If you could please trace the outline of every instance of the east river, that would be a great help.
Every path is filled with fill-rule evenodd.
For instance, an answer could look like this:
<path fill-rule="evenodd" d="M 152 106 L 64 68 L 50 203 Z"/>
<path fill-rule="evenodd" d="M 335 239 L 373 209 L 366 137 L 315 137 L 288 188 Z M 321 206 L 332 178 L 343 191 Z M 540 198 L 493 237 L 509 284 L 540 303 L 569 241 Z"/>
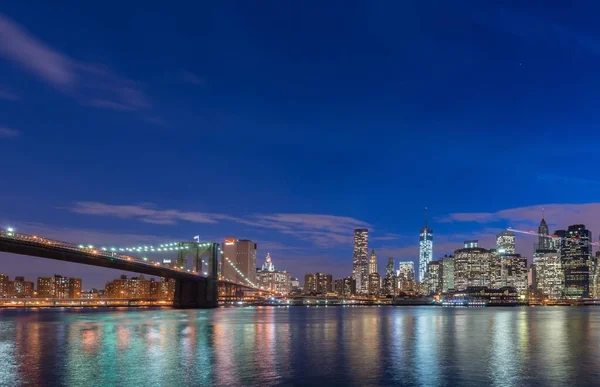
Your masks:
<path fill-rule="evenodd" d="M 330 385 L 349 386 L 571 386 L 600 386 L 600 307 L 443 308 L 439 307 L 263 307 L 259 308 L 222 308 L 214 310 L 129 309 L 80 309 L 0 310 L 0 386 L 40 385 L 57 386 L 260 386 L 283 385 L 312 386 Z"/>

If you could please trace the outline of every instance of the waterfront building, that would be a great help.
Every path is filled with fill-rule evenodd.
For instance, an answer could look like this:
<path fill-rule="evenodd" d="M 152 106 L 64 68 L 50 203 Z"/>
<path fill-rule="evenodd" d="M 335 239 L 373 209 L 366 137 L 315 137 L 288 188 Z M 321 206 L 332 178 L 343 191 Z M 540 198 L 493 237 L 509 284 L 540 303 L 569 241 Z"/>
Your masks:
<path fill-rule="evenodd" d="M 531 281 L 534 288 L 538 290 L 541 294 L 550 299 L 559 299 L 563 297 L 564 279 L 564 271 L 562 267 L 560 254 L 556 250 L 550 249 L 545 250 L 539 249 L 534 253 L 533 264 L 533 273 L 534 277 Z"/>
<path fill-rule="evenodd" d="M 21 298 L 29 298 L 34 296 L 34 283 L 30 281 L 25 281 L 25 278 L 22 276 L 17 276 L 14 281 L 10 281 L 9 294 L 10 297 Z"/>
<path fill-rule="evenodd" d="M 525 293 L 528 287 L 528 278 L 527 257 L 521 257 L 520 254 L 503 254 L 500 259 L 501 265 L 501 281 L 502 287 L 513 287 L 521 294 Z"/>
<path fill-rule="evenodd" d="M 319 272 L 312 274 L 305 274 L 304 293 L 307 294 L 325 294 L 333 292 L 332 274 L 320 273 Z"/>
<path fill-rule="evenodd" d="M 565 277 L 565 296 L 572 299 L 585 298 L 590 297 L 590 268 L 592 264 L 591 255 L 591 232 L 585 228 L 585 224 L 573 225 L 568 227 L 564 247 L 560 249 L 561 255 L 561 261 Z"/>
<path fill-rule="evenodd" d="M 145 298 L 152 298 L 153 296 L 151 289 L 151 281 L 144 278 L 143 274 L 136 277 L 127 278 L 127 275 L 123 275 L 118 279 L 116 279 L 107 283 L 105 289 L 105 296 L 108 298 L 120 298 L 124 299 Z"/>
<path fill-rule="evenodd" d="M 368 229 L 354 229 L 353 250 L 353 259 L 352 276 L 355 280 L 357 293 L 362 294 L 366 294 L 368 291 L 368 263 L 367 259 L 368 251 Z"/>
<path fill-rule="evenodd" d="M 496 240 L 496 250 L 500 255 L 509 254 L 515 254 L 516 249 L 515 242 L 515 233 L 512 231 L 502 231 L 497 235 Z"/>
<path fill-rule="evenodd" d="M 8 297 L 9 289 L 9 276 L 5 274 L 0 273 L 0 298 L 6 298 Z"/>
<path fill-rule="evenodd" d="M 341 279 L 335 280 L 335 292 L 341 297 L 350 297 L 356 294 L 356 283 L 354 279 L 350 275 L 349 277 L 345 277 Z"/>
<path fill-rule="evenodd" d="M 394 266 L 395 262 L 393 257 L 389 257 L 387 262 L 384 283 L 384 293 L 388 295 L 395 294 L 396 286 L 396 277 L 394 274 Z"/>
<path fill-rule="evenodd" d="M 424 281 L 428 263 L 432 260 L 433 252 L 433 230 L 428 227 L 427 220 L 427 208 L 425 208 L 425 225 L 421 228 L 419 236 L 419 276 L 418 280 L 422 282 Z"/>
<path fill-rule="evenodd" d="M 295 278 L 291 278 L 290 282 L 291 288 L 292 291 L 296 291 L 301 290 L 300 282 L 298 278 L 294 277 Z"/>
<path fill-rule="evenodd" d="M 379 273 L 375 272 L 369 274 L 368 279 L 368 294 L 371 295 L 379 295 L 381 292 L 381 277 Z"/>
<path fill-rule="evenodd" d="M 257 244 L 249 240 L 238 240 L 234 237 L 228 237 L 224 239 L 222 250 L 221 269 L 221 274 L 223 279 L 234 282 L 252 285 L 256 285 L 256 256 Z"/>
<path fill-rule="evenodd" d="M 403 291 L 408 291 L 414 289 L 415 276 L 414 263 L 411 261 L 400 261 L 398 264 L 398 269 L 397 276 L 398 282 L 397 289 Z"/>
<path fill-rule="evenodd" d="M 55 293 L 54 288 L 54 277 L 37 277 L 37 296 L 40 298 L 53 298 Z"/>
<path fill-rule="evenodd" d="M 66 277 L 59 275 L 55 275 L 52 277 L 37 277 L 37 298 L 53 298 L 60 299 L 81 298 L 82 280 L 79 278 Z"/>
<path fill-rule="evenodd" d="M 272 261 L 270 254 L 267 254 L 265 261 L 261 269 L 257 269 L 256 276 L 257 284 L 260 288 L 274 292 L 280 295 L 286 295 L 290 293 L 291 289 L 291 275 L 285 271 L 277 271 Z"/>
<path fill-rule="evenodd" d="M 443 264 L 439 261 L 432 261 L 428 263 L 425 280 L 423 284 L 425 288 L 425 294 L 432 294 L 436 293 L 441 292 L 443 279 Z"/>
<path fill-rule="evenodd" d="M 454 256 L 450 255 L 451 256 L 446 255 L 441 259 L 442 265 L 442 292 L 447 292 L 451 289 L 454 289 Z"/>
<path fill-rule="evenodd" d="M 491 287 L 497 285 L 500 281 L 500 274 L 499 255 L 493 250 L 489 250 L 478 247 L 473 247 L 456 250 L 454 254 L 454 289 L 459 290 L 464 290 L 468 287 L 478 286 L 481 287 Z"/>

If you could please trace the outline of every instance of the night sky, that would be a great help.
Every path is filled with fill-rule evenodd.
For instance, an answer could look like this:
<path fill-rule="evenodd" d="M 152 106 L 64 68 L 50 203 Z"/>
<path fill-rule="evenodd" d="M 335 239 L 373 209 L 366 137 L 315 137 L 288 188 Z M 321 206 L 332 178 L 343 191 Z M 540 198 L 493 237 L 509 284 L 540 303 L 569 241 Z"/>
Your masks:
<path fill-rule="evenodd" d="M 429 210 L 436 258 L 459 248 L 463 239 L 479 239 L 482 246 L 492 248 L 495 234 L 508 226 L 530 230 L 538 226 L 543 206 L 551 231 L 584 222 L 597 240 L 600 229 L 600 180 L 597 176 L 600 86 L 600 3 L 518 2 L 329 2 L 154 2 L 11 1 L 0 5 L 0 226 L 79 243 L 129 245 L 187 239 L 199 234 L 202 239 L 220 241 L 227 235 L 257 241 L 259 266 L 269 251 L 276 266 L 302 278 L 306 272 L 323 271 L 339 277 L 351 274 L 353 227 L 367 227 L 383 273 L 386 256 L 416 261 L 425 205 Z M 84 288 L 97 287 L 122 272 L 1 253 L 0 272 L 30 277 L 57 273 L 83 277 Z M 517 236 L 517 251 L 531 258 L 533 237 Z"/>

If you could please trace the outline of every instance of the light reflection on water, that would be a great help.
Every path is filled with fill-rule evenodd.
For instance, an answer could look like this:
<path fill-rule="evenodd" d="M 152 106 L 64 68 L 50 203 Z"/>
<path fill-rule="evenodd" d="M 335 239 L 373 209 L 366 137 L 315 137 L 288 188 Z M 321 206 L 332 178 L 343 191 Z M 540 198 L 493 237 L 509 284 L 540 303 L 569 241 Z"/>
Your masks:
<path fill-rule="evenodd" d="M 165 309 L 155 310 L 0 310 L 0 385 L 186 385 L 253 386 L 278 385 L 437 385 L 450 386 L 597 385 L 600 378 L 600 308 L 493 308 L 461 309 L 426 307 L 407 307 L 311 308 L 294 307 L 290 308 L 250 308 L 182 311 Z"/>

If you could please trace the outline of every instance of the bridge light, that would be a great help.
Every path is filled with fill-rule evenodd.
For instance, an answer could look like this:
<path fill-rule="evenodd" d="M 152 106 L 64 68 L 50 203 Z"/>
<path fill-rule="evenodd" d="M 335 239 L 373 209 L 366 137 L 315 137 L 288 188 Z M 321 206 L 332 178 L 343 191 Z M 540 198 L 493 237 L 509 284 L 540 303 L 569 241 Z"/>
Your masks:
<path fill-rule="evenodd" d="M 109 250 L 113 251 L 116 251 L 116 248 L 113 247 Z"/>
<path fill-rule="evenodd" d="M 82 249 L 85 247 L 83 245 L 79 245 L 78 248 Z"/>
<path fill-rule="evenodd" d="M 12 227 L 8 227 L 7 230 L 7 231 L 12 233 L 13 231 L 14 233 L 14 229 Z"/>
<path fill-rule="evenodd" d="M 106 251 L 107 251 L 107 248 L 103 247 L 102 246 L 101 250 Z"/>
<path fill-rule="evenodd" d="M 92 245 L 88 245 L 88 248 L 92 249 L 94 246 Z"/>
<path fill-rule="evenodd" d="M 143 257 L 143 260 L 146 261 L 148 260 L 147 257 Z"/>
<path fill-rule="evenodd" d="M 206 272 L 202 273 L 205 275 L 208 275 L 208 273 Z"/>

